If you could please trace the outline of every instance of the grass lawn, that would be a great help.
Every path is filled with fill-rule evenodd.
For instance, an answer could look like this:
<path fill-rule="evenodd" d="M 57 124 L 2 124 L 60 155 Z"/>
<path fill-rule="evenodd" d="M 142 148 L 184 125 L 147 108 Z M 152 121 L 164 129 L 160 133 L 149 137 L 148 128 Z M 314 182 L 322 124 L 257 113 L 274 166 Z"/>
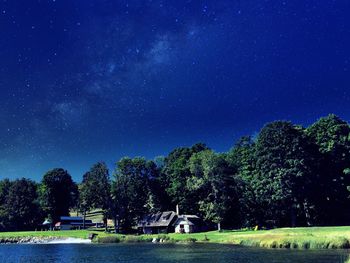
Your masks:
<path fill-rule="evenodd" d="M 103 214 L 101 209 L 94 209 L 96 210 L 89 211 L 86 215 L 86 219 L 88 220 L 92 220 L 94 222 L 98 222 L 102 223 L 103 221 Z M 76 217 L 75 216 L 83 217 L 83 214 L 75 210 L 71 210 L 73 211 L 70 211 L 70 216 Z"/>
<path fill-rule="evenodd" d="M 229 243 L 239 245 L 264 247 L 273 248 L 313 248 L 317 249 L 332 248 L 350 248 L 350 227 L 346 226 L 347 227 L 321 227 L 299 228 L 283 228 L 271 230 L 249 231 L 235 231 L 213 232 L 193 234 L 189 235 L 170 234 L 168 235 L 176 240 L 183 240 L 189 237 L 194 238 L 198 241 L 202 241 L 209 240 L 209 242 L 224 243 Z"/>
<path fill-rule="evenodd" d="M 27 237 L 58 237 L 87 238 L 89 233 L 94 233 L 98 234 L 98 241 L 102 243 L 125 242 L 149 242 L 154 238 L 163 239 L 169 242 L 193 242 L 226 243 L 247 246 L 254 246 L 272 248 L 306 248 L 315 249 L 338 248 L 350 248 L 350 227 L 322 227 L 300 228 L 283 228 L 271 230 L 249 231 L 225 231 L 221 232 L 215 231 L 203 233 L 185 234 L 151 235 L 120 235 L 104 233 L 103 231 L 90 231 L 86 230 L 66 231 L 47 231 L 25 232 L 0 232 L 0 238 Z"/>
<path fill-rule="evenodd" d="M 85 239 L 88 238 L 89 233 L 97 233 L 99 236 L 104 237 L 108 235 L 102 231 L 98 231 L 78 230 L 73 230 L 71 231 L 40 231 L 20 232 L 0 232 L 0 239 L 2 238 L 6 238 L 27 237 L 48 237 L 77 238 L 81 238 Z"/>
<path fill-rule="evenodd" d="M 152 235 L 144 235 L 136 237 L 128 236 L 125 237 L 126 241 L 135 239 L 139 239 L 140 241 L 149 240 L 155 238 L 161 238 L 175 242 L 194 242 L 225 243 L 239 245 L 272 248 L 291 248 L 314 249 L 343 248 L 350 248 L 350 227 L 346 226 L 347 227 L 323 227 L 301 228 L 283 228 L 271 230 L 249 231 L 225 231 L 221 232 L 215 231 L 203 233 L 185 234 Z M 104 237 L 101 237 L 101 241 L 103 242 Z"/>

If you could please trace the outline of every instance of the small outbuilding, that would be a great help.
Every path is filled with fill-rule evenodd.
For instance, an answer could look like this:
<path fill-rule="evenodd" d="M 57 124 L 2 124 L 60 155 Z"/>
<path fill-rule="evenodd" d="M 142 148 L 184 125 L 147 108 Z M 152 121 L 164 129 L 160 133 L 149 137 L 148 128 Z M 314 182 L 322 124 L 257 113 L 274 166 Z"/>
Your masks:
<path fill-rule="evenodd" d="M 203 231 L 203 223 L 201 219 L 198 216 L 194 215 L 181 215 L 177 217 L 177 219 L 174 224 L 175 232 L 176 233 L 193 233 Z"/>
<path fill-rule="evenodd" d="M 49 219 L 44 219 L 46 220 L 42 223 L 41 227 L 45 230 L 52 230 L 52 221 Z"/>

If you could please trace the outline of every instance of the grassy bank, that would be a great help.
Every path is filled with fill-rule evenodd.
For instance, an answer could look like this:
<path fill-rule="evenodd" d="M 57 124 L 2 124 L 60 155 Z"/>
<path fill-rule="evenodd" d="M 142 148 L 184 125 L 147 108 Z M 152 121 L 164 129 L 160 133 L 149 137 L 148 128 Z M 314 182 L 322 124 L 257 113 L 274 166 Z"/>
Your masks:
<path fill-rule="evenodd" d="M 271 248 L 315 249 L 335 249 L 350 248 L 350 227 L 316 227 L 312 228 L 285 228 L 272 230 L 252 231 L 227 231 L 219 232 L 215 231 L 203 233 L 185 234 L 151 235 L 141 235 L 137 236 L 131 235 L 124 235 L 108 234 L 101 231 L 89 231 L 85 230 L 69 231 L 47 231 L 25 232 L 4 232 L 0 233 L 0 239 L 5 238 L 28 237 L 47 237 L 66 238 L 70 237 L 75 238 L 88 238 L 89 233 L 95 233 L 99 235 L 95 241 L 101 243 L 136 242 L 150 242 L 155 239 L 165 242 L 195 242 L 218 243 L 223 243 L 247 246 L 251 246 Z"/>
<path fill-rule="evenodd" d="M 104 237 L 100 236 L 98 241 L 102 243 L 115 242 L 143 242 L 151 241 L 154 239 L 162 240 L 166 242 L 189 242 L 222 243 L 249 246 L 272 248 L 312 249 L 337 249 L 350 248 L 350 227 L 314 227 L 312 228 L 284 228 L 271 230 L 251 231 L 225 231 L 221 232 L 215 231 L 203 233 L 185 234 L 152 235 L 130 236 L 112 235 Z"/>
<path fill-rule="evenodd" d="M 41 231 L 19 232 L 0 232 L 0 239 L 6 238 L 10 238 L 31 237 L 36 237 L 40 238 L 41 237 L 45 238 L 45 237 L 66 238 L 78 238 L 87 239 L 90 233 L 95 233 L 102 237 L 105 237 L 109 235 L 101 231 L 76 230 L 71 230 L 73 231 Z"/>
<path fill-rule="evenodd" d="M 350 248 L 350 227 L 316 227 L 314 228 L 287 228 L 262 231 L 237 231 L 213 232 L 193 234 L 186 237 L 186 235 L 170 234 L 169 237 L 175 240 L 186 240 L 186 238 L 190 237 L 198 242 L 203 242 L 226 243 L 246 246 L 250 246 L 272 248 L 284 248 L 307 249 L 333 249 Z"/>

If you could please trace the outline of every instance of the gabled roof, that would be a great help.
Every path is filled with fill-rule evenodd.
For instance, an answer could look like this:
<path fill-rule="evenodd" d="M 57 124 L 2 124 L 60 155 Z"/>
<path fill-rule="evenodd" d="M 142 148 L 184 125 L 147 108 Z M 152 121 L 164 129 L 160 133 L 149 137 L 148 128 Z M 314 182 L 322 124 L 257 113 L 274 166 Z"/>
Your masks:
<path fill-rule="evenodd" d="M 201 219 L 198 216 L 194 215 L 180 215 L 174 223 L 173 225 L 175 225 L 180 221 L 185 221 L 190 225 L 194 225 L 200 223 Z"/>
<path fill-rule="evenodd" d="M 167 227 L 171 225 L 173 221 L 176 216 L 176 213 L 173 211 L 168 211 L 164 212 L 160 212 L 153 214 L 146 215 L 143 219 L 139 221 L 138 226 L 139 227 Z"/>
<path fill-rule="evenodd" d="M 48 219 L 44 219 L 46 220 L 41 224 L 44 225 L 48 225 L 52 224 L 52 221 Z"/>
<path fill-rule="evenodd" d="M 74 217 L 66 216 L 62 216 L 61 215 L 60 220 L 64 221 L 63 220 L 69 221 L 67 220 L 72 221 L 81 221 L 84 219 L 81 217 Z"/>

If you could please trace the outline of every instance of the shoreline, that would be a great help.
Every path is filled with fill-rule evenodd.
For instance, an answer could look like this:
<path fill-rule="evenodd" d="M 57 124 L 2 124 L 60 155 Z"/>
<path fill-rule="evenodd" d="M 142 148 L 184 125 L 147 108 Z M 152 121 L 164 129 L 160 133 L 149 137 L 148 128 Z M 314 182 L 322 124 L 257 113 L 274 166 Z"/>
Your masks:
<path fill-rule="evenodd" d="M 74 238 L 52 237 L 9 237 L 7 238 L 0 238 L 0 244 L 88 244 L 92 243 L 92 241 L 88 239 Z"/>
<path fill-rule="evenodd" d="M 350 240 L 342 236 L 331 238 L 326 237 L 320 241 L 314 238 L 300 240 L 293 238 L 284 238 L 280 239 L 279 237 L 273 238 L 258 238 L 254 237 L 248 238 L 237 238 L 230 240 L 218 240 L 212 241 L 209 239 L 199 239 L 189 236 L 184 239 L 173 238 L 168 236 L 161 235 L 158 237 L 131 236 L 119 237 L 107 237 L 98 239 L 97 243 L 102 244 L 121 243 L 142 243 L 165 244 L 187 244 L 191 243 L 206 244 L 215 244 L 232 245 L 246 247 L 250 247 L 272 249 L 286 249 L 313 250 L 336 249 L 350 249 Z"/>
<path fill-rule="evenodd" d="M 279 229 L 254 231 L 248 230 L 224 231 L 220 232 L 216 231 L 187 234 L 177 234 L 173 233 L 167 234 L 143 235 L 127 235 L 106 233 L 101 231 L 75 230 L 69 231 L 48 231 L 26 232 L 0 232 L 0 244 L 7 244 L 11 243 L 16 244 L 63 244 L 92 243 L 97 244 L 120 243 L 141 243 L 141 242 L 158 244 L 167 243 L 198 243 L 229 244 L 250 247 L 273 248 L 296 249 L 350 249 L 350 226 L 344 227 L 319 227 L 297 228 L 283 228 Z M 97 236 L 91 241 L 88 237 L 92 234 Z"/>

